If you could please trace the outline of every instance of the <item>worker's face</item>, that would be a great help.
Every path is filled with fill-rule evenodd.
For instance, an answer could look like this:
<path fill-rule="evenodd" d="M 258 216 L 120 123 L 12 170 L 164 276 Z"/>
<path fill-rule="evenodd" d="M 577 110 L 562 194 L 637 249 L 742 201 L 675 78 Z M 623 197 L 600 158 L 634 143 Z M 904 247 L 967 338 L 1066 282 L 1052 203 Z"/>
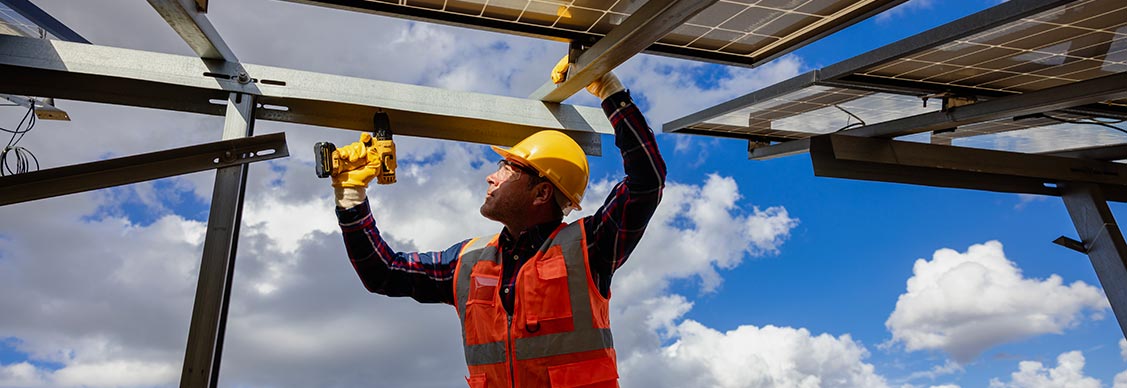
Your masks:
<path fill-rule="evenodd" d="M 533 179 L 528 168 L 522 167 L 506 160 L 501 160 L 498 164 L 498 169 L 487 177 L 488 189 L 486 197 L 479 211 L 483 216 L 489 219 L 504 223 L 525 216 L 525 211 L 531 207 L 534 196 L 534 192 L 526 180 Z"/>

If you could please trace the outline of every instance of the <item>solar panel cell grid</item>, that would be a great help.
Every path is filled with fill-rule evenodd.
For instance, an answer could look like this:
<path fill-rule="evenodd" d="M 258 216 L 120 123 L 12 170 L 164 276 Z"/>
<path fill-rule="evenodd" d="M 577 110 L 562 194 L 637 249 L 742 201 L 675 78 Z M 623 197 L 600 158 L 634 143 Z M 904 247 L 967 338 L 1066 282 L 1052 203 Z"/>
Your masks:
<path fill-rule="evenodd" d="M 1127 2 L 1090 0 L 1081 1 L 1047 12 L 991 29 L 985 32 L 864 69 L 857 73 L 878 77 L 940 85 L 948 85 L 1004 92 L 1028 92 L 1112 74 L 1126 67 L 1127 34 Z"/>
<path fill-rule="evenodd" d="M 852 22 L 868 12 L 903 2 L 904 0 L 719 0 L 656 42 L 661 47 L 676 47 L 681 56 L 708 52 L 716 54 L 708 58 L 729 58 L 734 63 L 751 64 L 789 50 L 818 34 Z M 605 35 L 645 4 L 646 0 L 365 0 L 407 8 L 423 9 L 438 12 L 429 15 L 449 14 L 451 19 L 457 15 L 460 25 L 477 25 L 506 29 L 504 25 L 497 26 L 495 22 L 512 23 L 557 31 L 548 35 L 567 37 L 569 31 Z M 383 12 L 400 13 L 394 9 L 382 8 Z M 445 16 L 425 16 L 442 20 Z"/>

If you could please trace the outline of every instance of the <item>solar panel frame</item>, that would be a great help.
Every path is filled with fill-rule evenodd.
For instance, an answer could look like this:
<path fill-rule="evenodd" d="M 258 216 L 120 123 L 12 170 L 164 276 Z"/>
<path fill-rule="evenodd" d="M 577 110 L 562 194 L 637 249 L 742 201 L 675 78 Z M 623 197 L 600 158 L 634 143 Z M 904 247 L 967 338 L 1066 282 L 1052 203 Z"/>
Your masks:
<path fill-rule="evenodd" d="M 645 52 L 681 58 L 748 67 L 757 66 L 906 1 L 902 0 L 803 0 L 798 2 L 721 0 L 702 13 L 649 47 Z M 626 17 L 642 3 L 620 0 L 612 2 L 584 0 L 287 0 L 291 2 L 363 12 L 408 19 L 560 41 L 593 44 L 615 26 L 611 19 Z M 777 12 L 777 16 L 752 30 L 740 29 L 737 20 L 749 9 Z M 580 27 L 568 27 L 560 23 L 565 12 L 571 16 L 595 21 Z M 754 41 L 755 37 L 766 36 L 765 31 L 793 33 L 775 41 Z M 489 4 L 506 3 L 512 8 L 502 12 Z M 522 3 L 526 7 L 515 13 L 515 6 Z M 702 23 L 708 17 L 716 18 L 716 22 Z M 600 9 L 596 4 L 611 4 Z M 789 22 L 811 22 L 798 25 Z"/>

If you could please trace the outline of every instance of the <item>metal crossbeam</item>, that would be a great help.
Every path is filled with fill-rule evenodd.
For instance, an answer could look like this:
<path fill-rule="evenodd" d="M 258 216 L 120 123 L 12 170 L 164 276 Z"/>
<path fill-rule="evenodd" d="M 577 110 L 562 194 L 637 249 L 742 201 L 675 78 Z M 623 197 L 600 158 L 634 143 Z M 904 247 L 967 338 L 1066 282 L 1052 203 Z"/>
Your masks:
<path fill-rule="evenodd" d="M 528 98 L 552 102 L 562 102 L 651 45 L 673 30 L 716 2 L 716 0 L 699 1 L 691 0 L 650 0 L 578 57 L 573 64 L 567 80 L 557 85 L 549 81 L 537 90 Z"/>
<path fill-rule="evenodd" d="M 1127 336 L 1127 243 L 1106 202 L 1105 194 L 1098 185 L 1078 183 L 1067 183 L 1060 185 L 1065 205 L 1082 241 L 1085 250 L 1091 261 L 1101 285 L 1109 301 L 1123 333 Z"/>
<path fill-rule="evenodd" d="M 945 111 L 937 111 L 874 124 L 838 132 L 839 134 L 863 137 L 874 137 L 889 138 L 911 134 L 953 128 L 959 126 L 997 119 L 1051 111 L 1127 97 L 1127 73 L 1118 73 L 1111 75 L 1027 93 L 1008 96 L 963 106 L 951 108 Z M 766 159 L 799 153 L 809 149 L 809 142 L 801 141 L 792 141 L 773 146 L 756 148 L 749 152 L 749 159 Z"/>
<path fill-rule="evenodd" d="M 47 32 L 61 39 L 72 42 L 89 44 L 92 43 L 38 7 L 33 4 L 28 0 L 0 0 L 4 4 L 22 16 L 43 29 Z"/>
<path fill-rule="evenodd" d="M 1117 144 L 1113 145 L 1105 145 L 1072 149 L 1049 152 L 1044 154 L 1049 155 L 1078 158 L 1083 158 L 1096 160 L 1111 161 L 1127 159 L 1127 144 Z"/>
<path fill-rule="evenodd" d="M 268 160 L 288 156 L 284 133 L 209 143 L 137 155 L 0 177 L 0 206 L 150 180 L 229 166 Z"/>
<path fill-rule="evenodd" d="M 200 11 L 199 4 L 194 0 L 147 0 L 150 4 L 185 41 L 200 58 L 208 59 L 223 60 L 234 63 L 239 62 L 235 56 L 206 16 Z M 206 1 L 203 7 L 206 11 Z"/>
<path fill-rule="evenodd" d="M 265 109 L 256 109 L 255 118 L 354 130 L 372 130 L 371 115 L 381 109 L 389 114 L 397 134 L 511 146 L 531 134 L 544 129 L 561 130 L 575 138 L 588 154 L 599 155 L 601 145 L 598 134 L 613 134 L 613 129 L 601 109 L 518 98 L 457 91 L 256 65 L 223 63 L 210 66 L 198 58 L 126 49 L 0 35 L 0 93 L 34 95 L 217 115 L 222 115 L 228 93 L 235 92 L 258 96 L 258 103 Z M 240 81 L 239 70 L 246 70 L 248 77 Z"/>
<path fill-rule="evenodd" d="M 1094 160 L 948 146 L 834 134 L 811 137 L 811 158 L 816 176 L 820 176 L 1002 192 L 1035 194 L 1061 196 L 1056 184 L 1061 182 L 1074 182 L 1098 185 L 1105 188 L 1111 200 L 1127 202 L 1127 178 L 1127 165 Z"/>

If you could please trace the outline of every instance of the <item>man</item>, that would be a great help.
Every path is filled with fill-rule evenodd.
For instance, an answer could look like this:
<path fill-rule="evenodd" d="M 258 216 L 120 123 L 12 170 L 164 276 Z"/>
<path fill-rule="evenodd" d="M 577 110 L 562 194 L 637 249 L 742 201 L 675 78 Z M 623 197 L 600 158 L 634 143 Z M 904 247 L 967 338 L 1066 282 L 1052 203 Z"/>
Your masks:
<path fill-rule="evenodd" d="M 489 185 L 480 214 L 505 225 L 499 234 L 464 240 L 441 252 L 395 252 L 381 239 L 364 192 L 376 169 L 360 168 L 334 176 L 338 217 L 350 260 L 367 290 L 390 296 L 409 296 L 422 303 L 444 303 L 454 305 L 460 318 L 471 387 L 617 387 L 617 370 L 608 317 L 611 277 L 637 245 L 660 200 L 666 171 L 653 135 L 631 97 L 614 75 L 609 73 L 586 88 L 599 99 L 615 130 L 615 143 L 622 153 L 625 175 L 594 214 L 566 225 L 560 220 L 573 209 L 578 209 L 587 185 L 589 172 L 586 157 L 574 140 L 555 130 L 535 133 L 509 149 L 493 148 L 502 157 L 497 170 L 485 179 Z M 566 69 L 566 60 L 555 68 L 553 78 L 558 83 Z"/>

